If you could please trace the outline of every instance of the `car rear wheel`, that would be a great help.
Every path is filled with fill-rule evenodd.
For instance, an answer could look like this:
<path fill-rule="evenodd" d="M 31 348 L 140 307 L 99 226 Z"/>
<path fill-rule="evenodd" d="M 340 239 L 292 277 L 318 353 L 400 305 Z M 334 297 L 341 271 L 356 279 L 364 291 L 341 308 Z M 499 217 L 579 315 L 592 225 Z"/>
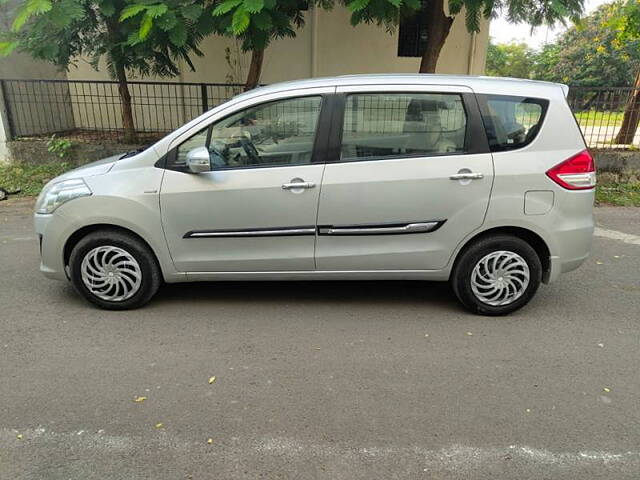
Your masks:
<path fill-rule="evenodd" d="M 503 315 L 508 314 L 526 305 L 536 293 L 542 278 L 542 265 L 537 253 L 525 240 L 509 235 L 496 235 L 480 239 L 463 251 L 457 261 L 451 276 L 451 283 L 456 296 L 467 309 L 475 313 L 487 315 Z"/>
<path fill-rule="evenodd" d="M 142 306 L 150 300 L 158 289 L 161 282 L 161 274 L 154 255 L 144 243 L 134 236 L 121 231 L 111 230 L 101 230 L 89 234 L 78 242 L 72 250 L 69 261 L 69 267 L 72 284 L 77 291 L 88 300 L 101 308 L 115 310 L 133 309 Z"/>

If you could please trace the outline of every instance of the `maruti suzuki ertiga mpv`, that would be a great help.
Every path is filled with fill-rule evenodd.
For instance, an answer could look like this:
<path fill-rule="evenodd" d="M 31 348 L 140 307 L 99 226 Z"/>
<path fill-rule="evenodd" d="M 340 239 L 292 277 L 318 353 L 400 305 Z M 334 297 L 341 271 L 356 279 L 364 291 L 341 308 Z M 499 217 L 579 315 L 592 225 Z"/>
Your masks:
<path fill-rule="evenodd" d="M 35 226 L 41 242 L 42 271 L 48 278 L 69 279 L 80 294 L 103 309 L 137 308 L 151 299 L 161 283 L 215 280 L 323 280 L 405 279 L 449 281 L 461 303 L 472 312 L 490 315 L 506 314 L 523 306 L 534 296 L 541 282 L 548 283 L 579 266 L 588 257 L 592 240 L 595 166 L 565 98 L 569 88 L 559 84 L 507 79 L 430 75 L 370 75 L 317 79 L 277 84 L 247 92 L 207 112 L 140 152 L 102 160 L 58 177 L 47 184 L 36 203 Z"/>

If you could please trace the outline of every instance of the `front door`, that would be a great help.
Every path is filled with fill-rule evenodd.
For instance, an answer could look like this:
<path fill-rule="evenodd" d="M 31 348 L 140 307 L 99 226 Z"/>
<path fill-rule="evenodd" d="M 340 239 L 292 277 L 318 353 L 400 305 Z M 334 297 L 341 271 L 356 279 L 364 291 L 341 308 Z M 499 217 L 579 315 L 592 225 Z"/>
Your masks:
<path fill-rule="evenodd" d="M 314 162 L 316 132 L 323 105 L 323 95 L 311 95 L 268 102 L 237 111 L 201 130 L 170 152 L 160 196 L 163 225 L 170 252 L 177 270 L 186 272 L 263 271 L 313 270 L 317 207 L 324 164 Z M 188 173 L 185 164 L 189 150 L 206 145 L 210 153 L 212 171 L 198 174 Z"/>
<path fill-rule="evenodd" d="M 342 118 L 338 117 L 333 125 L 342 125 L 342 134 L 332 133 L 330 155 L 324 174 L 318 215 L 317 268 L 326 271 L 406 270 L 436 270 L 444 268 L 456 246 L 464 237 L 482 224 L 488 205 L 493 177 L 493 166 L 474 94 L 465 87 L 387 85 L 378 87 L 351 87 L 337 88 L 344 105 Z"/>

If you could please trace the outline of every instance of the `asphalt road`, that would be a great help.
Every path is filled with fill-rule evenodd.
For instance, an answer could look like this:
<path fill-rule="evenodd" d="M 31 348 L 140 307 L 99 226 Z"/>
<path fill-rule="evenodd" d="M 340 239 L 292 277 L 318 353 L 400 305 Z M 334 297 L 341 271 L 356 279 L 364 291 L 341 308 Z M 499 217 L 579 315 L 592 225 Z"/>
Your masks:
<path fill-rule="evenodd" d="M 640 470 L 640 209 L 597 209 L 599 228 L 593 255 L 582 268 L 543 288 L 529 306 L 508 318 L 477 317 L 463 312 L 446 285 L 415 282 L 230 283 L 166 286 L 146 308 L 131 312 L 104 312 L 86 305 L 67 284 L 47 280 L 39 274 L 37 247 L 31 228 L 30 201 L 13 200 L 0 204 L 0 479 L 9 479 L 345 479 L 638 479 Z"/>

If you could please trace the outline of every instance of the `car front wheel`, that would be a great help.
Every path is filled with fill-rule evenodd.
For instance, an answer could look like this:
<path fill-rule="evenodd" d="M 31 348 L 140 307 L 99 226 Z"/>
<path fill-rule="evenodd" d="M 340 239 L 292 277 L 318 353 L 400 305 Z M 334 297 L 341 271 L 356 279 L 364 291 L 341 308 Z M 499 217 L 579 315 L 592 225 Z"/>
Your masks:
<path fill-rule="evenodd" d="M 452 287 L 457 297 L 466 308 L 475 313 L 487 315 L 506 315 L 526 305 L 535 294 L 541 282 L 542 274 L 542 265 L 537 253 L 525 240 L 509 235 L 496 235 L 482 238 L 463 251 L 454 268 L 451 278 Z"/>
<path fill-rule="evenodd" d="M 154 256 L 147 246 L 135 236 L 117 230 L 101 230 L 89 234 L 78 242 L 72 250 L 69 261 L 70 276 L 74 288 L 89 301 L 104 309 L 119 310 L 138 308 L 148 302 L 156 292 L 161 282 L 161 274 Z"/>

